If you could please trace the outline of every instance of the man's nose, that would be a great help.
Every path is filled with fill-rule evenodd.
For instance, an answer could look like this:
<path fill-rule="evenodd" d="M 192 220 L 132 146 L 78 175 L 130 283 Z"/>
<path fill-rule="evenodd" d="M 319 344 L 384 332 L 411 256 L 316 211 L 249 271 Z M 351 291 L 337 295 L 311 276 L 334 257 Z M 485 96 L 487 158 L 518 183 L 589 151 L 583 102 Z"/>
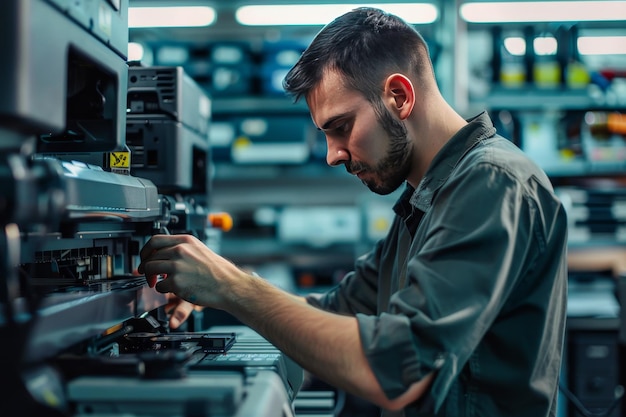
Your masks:
<path fill-rule="evenodd" d="M 330 166 L 337 166 L 346 163 L 349 159 L 349 155 L 345 148 L 333 143 L 331 140 L 327 140 L 327 164 Z"/>

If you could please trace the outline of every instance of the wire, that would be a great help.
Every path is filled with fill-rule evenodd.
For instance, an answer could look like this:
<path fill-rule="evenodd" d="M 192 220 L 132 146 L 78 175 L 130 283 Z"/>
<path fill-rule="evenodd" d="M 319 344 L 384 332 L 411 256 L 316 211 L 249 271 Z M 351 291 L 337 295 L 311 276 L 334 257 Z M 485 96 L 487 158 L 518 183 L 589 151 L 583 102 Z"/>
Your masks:
<path fill-rule="evenodd" d="M 337 396 L 332 416 L 335 417 L 339 417 L 344 408 L 346 399 L 346 395 L 345 391 L 341 390 L 337 389 L 339 390 L 336 390 L 336 396 Z"/>
<path fill-rule="evenodd" d="M 616 386 L 614 393 L 615 398 L 608 408 L 600 412 L 593 412 L 587 409 L 577 397 L 569 390 L 562 384 L 558 385 L 560 390 L 574 406 L 580 414 L 581 414 L 585 417 L 608 417 L 616 408 L 624 397 L 624 387 L 620 385 Z"/>

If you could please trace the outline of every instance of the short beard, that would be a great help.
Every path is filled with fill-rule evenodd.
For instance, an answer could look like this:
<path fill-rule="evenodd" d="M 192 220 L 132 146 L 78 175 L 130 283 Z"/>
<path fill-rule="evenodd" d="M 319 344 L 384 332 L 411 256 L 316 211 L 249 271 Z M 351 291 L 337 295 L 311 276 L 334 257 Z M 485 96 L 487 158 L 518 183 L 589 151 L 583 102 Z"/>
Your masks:
<path fill-rule="evenodd" d="M 385 108 L 381 101 L 374 104 L 374 109 L 377 115 L 379 122 L 388 135 L 389 139 L 389 150 L 387 154 L 372 170 L 376 181 L 363 182 L 371 191 L 377 194 L 384 195 L 390 194 L 399 188 L 406 180 L 410 171 L 410 164 L 412 153 L 412 147 L 407 138 L 407 130 L 403 123 L 395 119 L 389 111 Z"/>

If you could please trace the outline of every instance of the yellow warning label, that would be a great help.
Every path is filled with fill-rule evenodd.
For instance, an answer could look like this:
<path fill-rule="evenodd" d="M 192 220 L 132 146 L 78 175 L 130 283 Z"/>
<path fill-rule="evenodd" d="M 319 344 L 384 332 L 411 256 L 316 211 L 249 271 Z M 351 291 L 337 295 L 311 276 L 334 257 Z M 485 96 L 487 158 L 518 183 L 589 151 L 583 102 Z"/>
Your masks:
<path fill-rule="evenodd" d="M 130 168 L 130 152 L 110 152 L 110 168 Z"/>

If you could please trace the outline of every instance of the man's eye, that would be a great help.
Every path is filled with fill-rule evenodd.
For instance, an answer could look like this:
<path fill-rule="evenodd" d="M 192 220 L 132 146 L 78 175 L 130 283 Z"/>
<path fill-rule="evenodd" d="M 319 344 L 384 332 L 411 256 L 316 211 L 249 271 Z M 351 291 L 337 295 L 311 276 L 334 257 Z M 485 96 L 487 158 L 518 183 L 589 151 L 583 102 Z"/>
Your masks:
<path fill-rule="evenodd" d="M 340 125 L 339 125 L 334 129 L 339 133 L 345 133 L 349 131 L 350 125 L 347 123 L 343 123 Z"/>

